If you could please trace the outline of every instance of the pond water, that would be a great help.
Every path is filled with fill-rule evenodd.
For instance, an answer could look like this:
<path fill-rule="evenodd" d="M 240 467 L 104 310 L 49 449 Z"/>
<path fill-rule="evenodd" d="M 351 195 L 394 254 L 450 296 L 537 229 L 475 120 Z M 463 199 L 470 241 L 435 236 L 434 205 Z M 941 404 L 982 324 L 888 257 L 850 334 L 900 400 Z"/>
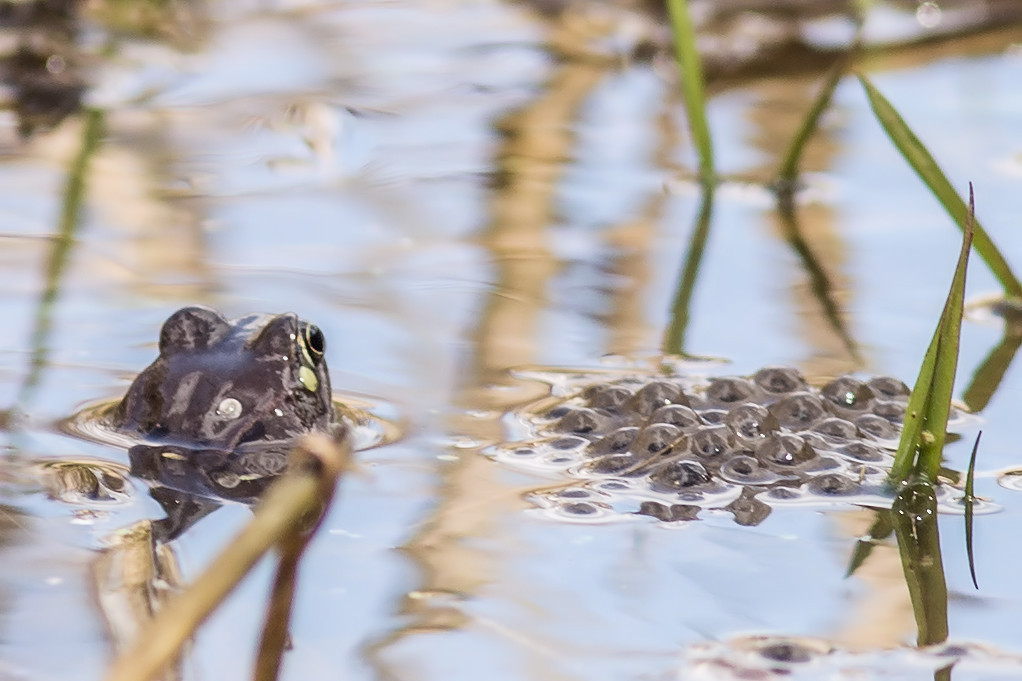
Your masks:
<path fill-rule="evenodd" d="M 984 429 L 975 490 L 999 508 L 974 520 L 979 591 L 970 582 L 962 516 L 947 512 L 939 520 L 948 590 L 951 649 L 914 653 L 915 624 L 894 540 L 882 541 L 853 578 L 844 576 L 856 542 L 873 520 L 873 511 L 851 506 L 778 508 L 758 527 L 742 527 L 712 511 L 689 523 L 551 521 L 531 508 L 526 493 L 558 480 L 502 466 L 481 451 L 505 438 L 503 411 L 543 395 L 545 385 L 511 373 L 525 367 L 601 367 L 655 361 L 660 352 L 701 199 L 671 64 L 624 54 L 647 24 L 558 21 L 523 4 L 493 0 L 169 3 L 164 10 L 98 3 L 79 7 L 70 50 L 49 71 L 81 82 L 85 109 L 20 137 L 14 108 L 0 110 L 0 399 L 4 461 L 0 523 L 0 678 L 100 679 L 136 596 L 122 585 L 133 574 L 126 529 L 163 513 L 143 481 L 123 477 L 128 455 L 117 447 L 68 436 L 59 425 L 88 402 L 118 397 L 155 355 L 159 325 L 177 307 L 203 303 L 229 314 L 294 311 L 323 328 L 337 397 L 353 396 L 403 429 L 398 442 L 364 451 L 305 559 L 284 673 L 288 679 L 470 679 L 773 678 L 786 669 L 802 678 L 928 678 L 954 658 L 953 679 L 1017 678 L 1022 672 L 1018 534 L 1022 495 L 997 481 L 1022 461 L 1014 431 L 1022 378 L 1010 365 L 998 386 L 972 380 L 990 356 L 1009 357 L 1020 336 L 989 315 L 974 314 L 964 327 L 957 394 L 985 407 L 946 450 L 947 467 L 964 471 L 977 427 Z M 842 324 L 832 322 L 765 186 L 816 91 L 825 69 L 803 61 L 799 67 L 711 82 L 710 121 L 723 183 L 715 193 L 710 232 L 692 295 L 683 347 L 690 355 L 730 362 L 699 370 L 746 375 L 765 365 L 791 365 L 816 378 L 854 371 L 913 379 L 946 295 L 961 235 L 884 135 L 856 79 L 846 77 L 804 159 L 808 183 L 797 212 L 802 236 L 828 281 Z M 997 28 L 870 54 L 859 63 L 924 140 L 958 189 L 975 183 L 978 217 L 1016 268 L 1022 268 L 1022 232 L 1014 228 L 1022 209 L 1022 27 Z M 186 679 L 248 678 L 273 564 L 258 568 L 205 627 L 179 673 Z M 193 578 L 249 517 L 247 507 L 228 504 L 173 542 L 161 583 Z M 98 482 L 90 495 L 62 493 L 58 462 L 86 462 Z M 998 289 L 981 261 L 972 258 L 968 296 L 973 300 Z M 871 21 L 878 34 L 905 28 L 906 15 L 882 6 Z M 595 53 L 566 54 L 564 40 L 594 30 Z M 803 670 L 793 657 L 832 646 L 836 651 Z M 748 652 L 771 644 L 770 665 Z M 828 37 L 843 30 L 824 21 L 813 28 Z M 25 28 L 4 27 L 5 47 Z"/>

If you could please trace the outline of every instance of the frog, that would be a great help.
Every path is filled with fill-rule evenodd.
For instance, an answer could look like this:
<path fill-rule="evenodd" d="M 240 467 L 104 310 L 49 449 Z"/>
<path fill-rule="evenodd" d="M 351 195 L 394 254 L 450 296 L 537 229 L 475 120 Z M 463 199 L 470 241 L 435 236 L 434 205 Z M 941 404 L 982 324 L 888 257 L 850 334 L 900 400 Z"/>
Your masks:
<path fill-rule="evenodd" d="M 298 436 L 314 431 L 340 433 L 343 429 L 334 406 L 325 354 L 326 344 L 322 330 L 293 313 L 248 315 L 230 320 L 216 310 L 202 306 L 188 306 L 173 313 L 161 326 L 158 357 L 134 379 L 123 398 L 110 410 L 109 425 L 136 441 L 128 450 L 131 475 L 150 484 L 150 495 L 163 507 L 168 517 L 153 522 L 153 536 L 160 542 L 171 541 L 227 501 L 253 505 L 287 468 L 288 454 Z"/>
<path fill-rule="evenodd" d="M 180 308 L 165 321 L 159 335 L 159 356 L 135 378 L 112 414 L 113 427 L 147 442 L 226 452 L 261 443 L 288 442 L 307 432 L 329 430 L 335 419 L 329 375 L 325 358 L 326 344 L 322 330 L 293 313 L 249 315 L 230 320 L 216 310 L 201 305 Z"/>

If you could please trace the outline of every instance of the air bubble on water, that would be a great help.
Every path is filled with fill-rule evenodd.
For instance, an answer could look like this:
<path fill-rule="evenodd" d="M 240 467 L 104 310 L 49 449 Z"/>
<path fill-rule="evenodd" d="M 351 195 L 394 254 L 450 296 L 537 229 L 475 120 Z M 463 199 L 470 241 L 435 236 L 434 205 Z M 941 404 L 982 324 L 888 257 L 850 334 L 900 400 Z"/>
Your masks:
<path fill-rule="evenodd" d="M 869 410 L 873 405 L 875 396 L 871 388 L 862 381 L 850 376 L 842 376 L 830 382 L 821 389 L 820 394 L 826 404 L 836 413 L 841 416 L 852 413 L 863 413 Z"/>
<path fill-rule="evenodd" d="M 803 430 L 808 429 L 815 423 L 828 415 L 821 400 L 816 395 L 806 392 L 792 394 L 773 404 L 770 408 L 771 413 L 776 417 L 781 426 L 794 430 Z"/>
<path fill-rule="evenodd" d="M 809 480 L 805 487 L 811 493 L 829 497 L 840 496 L 846 496 L 854 494 L 858 492 L 860 488 L 859 483 L 845 476 L 835 473 L 830 473 L 818 476 Z"/>
<path fill-rule="evenodd" d="M 761 497 L 781 501 L 794 501 L 802 498 L 805 496 L 803 491 L 799 489 L 787 487 L 775 487 L 766 491 Z"/>
<path fill-rule="evenodd" d="M 872 410 L 873 414 L 885 419 L 897 427 L 900 427 L 904 420 L 906 405 L 900 402 L 880 401 L 875 404 Z M 954 416 L 949 412 L 949 421 L 954 421 Z"/>
<path fill-rule="evenodd" d="M 645 417 L 650 415 L 657 409 L 668 404 L 679 403 L 687 405 L 687 401 L 678 385 L 665 381 L 653 381 L 639 389 L 628 403 L 627 407 L 631 411 Z"/>
<path fill-rule="evenodd" d="M 584 471 L 606 475 L 612 475 L 625 474 L 633 471 L 645 460 L 629 454 L 619 454 L 606 456 L 592 460 L 581 469 Z"/>
<path fill-rule="evenodd" d="M 856 438 L 858 434 L 855 423 L 836 417 L 832 417 L 823 420 L 817 423 L 812 427 L 811 431 L 827 438 L 832 441 L 838 442 L 851 440 Z"/>
<path fill-rule="evenodd" d="M 755 404 L 743 404 L 731 410 L 725 420 L 726 426 L 744 442 L 758 442 L 780 428 L 777 420 L 765 407 Z"/>
<path fill-rule="evenodd" d="M 691 408 L 683 405 L 675 404 L 671 404 L 659 408 L 651 414 L 649 424 L 658 423 L 667 423 L 675 426 L 683 430 L 692 430 L 701 426 L 703 422 L 699 415 Z"/>
<path fill-rule="evenodd" d="M 890 400 L 907 400 L 910 394 L 910 390 L 906 384 L 899 379 L 887 376 L 878 376 L 870 379 L 867 384 L 873 391 L 878 398 Z"/>
<path fill-rule="evenodd" d="M 656 491 L 668 492 L 677 491 L 701 485 L 710 481 L 710 475 L 702 464 L 692 461 L 679 460 L 662 464 L 653 470 L 650 475 L 651 486 Z"/>
<path fill-rule="evenodd" d="M 708 409 L 699 412 L 699 416 L 705 424 L 716 426 L 724 424 L 729 413 L 727 410 L 715 409 Z"/>
<path fill-rule="evenodd" d="M 734 405 L 748 400 L 754 393 L 753 386 L 748 380 L 738 377 L 723 377 L 711 380 L 705 391 L 705 395 L 708 402 L 719 405 Z"/>
<path fill-rule="evenodd" d="M 816 458 L 816 453 L 804 439 L 798 436 L 789 434 L 773 434 L 760 447 L 756 456 L 764 463 L 789 468 L 799 466 Z"/>
<path fill-rule="evenodd" d="M 890 442 L 899 440 L 899 431 L 891 422 L 884 418 L 875 414 L 866 414 L 859 417 L 855 420 L 855 424 L 859 430 L 864 436 L 878 440 Z"/>
<path fill-rule="evenodd" d="M 727 461 L 721 466 L 720 475 L 724 480 L 741 485 L 768 485 L 785 478 L 773 471 L 763 468 L 758 460 L 749 455 L 738 455 Z"/>
<path fill-rule="evenodd" d="M 632 485 L 627 481 L 618 479 L 616 480 L 608 480 L 600 482 L 596 485 L 597 489 L 605 491 L 621 491 L 631 489 Z"/>
<path fill-rule="evenodd" d="M 593 457 L 597 457 L 609 454 L 626 453 L 639 436 L 639 428 L 630 426 L 620 428 L 609 433 L 602 438 L 596 441 L 586 452 L 587 456 Z"/>
<path fill-rule="evenodd" d="M 636 514 L 652 517 L 663 522 L 676 522 L 696 520 L 698 512 L 702 509 L 698 506 L 683 504 L 669 504 L 657 501 L 642 501 Z"/>
<path fill-rule="evenodd" d="M 766 367 L 757 371 L 753 378 L 754 383 L 767 393 L 774 395 L 778 395 L 807 390 L 807 384 L 801 373 L 796 369 L 789 367 Z"/>
<path fill-rule="evenodd" d="M 598 430 L 603 419 L 596 411 L 588 408 L 572 408 L 556 423 L 553 429 L 559 432 L 581 434 L 587 434 Z"/>
<path fill-rule="evenodd" d="M 559 420 L 573 409 L 567 405 L 559 405 L 550 409 L 544 414 L 544 418 L 551 420 Z"/>
<path fill-rule="evenodd" d="M 589 498 L 593 495 L 592 491 L 582 488 L 575 487 L 567 489 L 561 490 L 556 493 L 557 496 L 563 498 L 582 499 Z"/>
<path fill-rule="evenodd" d="M 568 451 L 581 449 L 589 445 L 589 441 L 581 437 L 567 436 L 546 441 L 546 445 L 553 450 Z"/>
<path fill-rule="evenodd" d="M 603 410 L 612 413 L 618 413 L 621 408 L 632 396 L 632 392 L 620 385 L 612 384 L 598 384 L 587 387 L 580 395 L 589 408 Z"/>
<path fill-rule="evenodd" d="M 633 452 L 640 457 L 655 456 L 665 451 L 678 441 L 682 436 L 681 430 L 675 426 L 663 423 L 649 425 L 641 431 L 632 448 Z"/>
<path fill-rule="evenodd" d="M 725 427 L 705 427 L 693 434 L 690 439 L 690 451 L 704 461 L 720 461 L 728 454 L 731 448 L 729 432 Z"/>
<path fill-rule="evenodd" d="M 599 512 L 598 507 L 593 504 L 584 502 L 575 502 L 562 505 L 561 509 L 566 513 L 574 515 L 591 515 Z"/>
<path fill-rule="evenodd" d="M 811 461 L 805 464 L 800 467 L 800 472 L 810 474 L 814 474 L 827 471 L 841 470 L 846 467 L 846 463 L 837 458 L 821 455 L 817 452 L 818 455 Z"/>
<path fill-rule="evenodd" d="M 613 519 L 619 520 L 624 518 L 617 517 L 613 509 L 606 505 L 589 502 L 574 502 L 565 504 L 556 504 L 542 509 L 539 514 L 555 520 L 582 523 L 598 523 Z"/>

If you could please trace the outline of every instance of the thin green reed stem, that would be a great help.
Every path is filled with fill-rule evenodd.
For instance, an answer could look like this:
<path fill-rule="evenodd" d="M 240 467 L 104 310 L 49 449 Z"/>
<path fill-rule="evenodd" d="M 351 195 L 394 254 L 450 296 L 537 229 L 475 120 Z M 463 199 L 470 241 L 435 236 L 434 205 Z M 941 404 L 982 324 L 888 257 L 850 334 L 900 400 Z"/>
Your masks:
<path fill-rule="evenodd" d="M 1007 261 L 978 221 L 970 217 L 966 203 L 955 190 L 935 160 L 891 104 L 861 73 L 858 77 L 865 91 L 876 117 L 891 140 L 905 159 L 929 188 L 963 232 L 967 221 L 972 220 L 974 229 L 974 247 L 1004 289 L 1005 295 L 1015 298 L 1022 298 L 1022 285 L 1013 273 Z"/>
<path fill-rule="evenodd" d="M 820 119 L 829 106 L 834 92 L 859 50 L 858 37 L 846 54 L 833 66 L 823 83 L 819 92 L 792 140 L 778 169 L 775 182 L 778 190 L 790 194 L 796 181 L 803 152 L 806 145 L 819 126 Z"/>
<path fill-rule="evenodd" d="M 902 435 L 889 478 L 893 484 L 905 483 L 911 477 L 922 478 L 930 482 L 935 482 L 940 466 L 957 365 L 968 259 L 974 234 L 972 220 L 968 219 L 964 227 L 964 235 L 956 269 L 940 319 L 924 358 L 907 406 Z M 974 213 L 970 184 L 969 217 Z"/>
<path fill-rule="evenodd" d="M 682 94 L 693 142 L 698 152 L 700 181 L 705 184 L 715 182 L 715 174 L 712 141 L 706 114 L 706 99 L 701 61 L 696 46 L 695 35 L 686 0 L 668 0 L 667 4 L 674 36 L 675 57 L 679 68 Z"/>

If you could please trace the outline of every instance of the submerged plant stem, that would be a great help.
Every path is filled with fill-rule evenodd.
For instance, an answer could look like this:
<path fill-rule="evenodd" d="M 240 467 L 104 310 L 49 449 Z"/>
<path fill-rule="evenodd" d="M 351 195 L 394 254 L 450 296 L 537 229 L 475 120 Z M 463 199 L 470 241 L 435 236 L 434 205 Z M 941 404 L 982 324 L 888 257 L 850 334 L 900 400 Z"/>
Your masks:
<path fill-rule="evenodd" d="M 293 532 L 280 541 L 280 559 L 267 611 L 254 674 L 255 681 L 275 681 L 279 676 L 283 654 L 287 646 L 289 625 L 292 609 L 300 560 L 312 537 L 319 526 L 333 498 L 340 469 L 320 477 L 319 502 L 323 510 L 319 512 L 314 526 L 305 531 Z M 325 438 L 307 439 L 304 443 L 305 455 L 312 457 L 313 462 L 338 460 L 346 467 L 351 455 L 349 437 L 332 442 Z"/>
<path fill-rule="evenodd" d="M 931 484 L 918 481 L 903 488 L 896 498 L 892 506 L 894 526 L 903 568 L 918 629 L 917 640 L 919 646 L 933 645 L 944 642 L 948 635 L 947 602 L 948 597 L 940 550 L 936 498 Z"/>
<path fill-rule="evenodd" d="M 198 627 L 250 570 L 262 556 L 284 539 L 304 531 L 311 516 L 324 510 L 323 492 L 347 465 L 350 452 L 347 446 L 337 446 L 324 435 L 310 435 L 303 439 L 292 455 L 292 464 L 288 472 L 270 488 L 252 520 L 209 566 L 190 588 L 174 598 L 142 632 L 129 650 L 115 660 L 106 681 L 146 681 L 155 677 L 178 655 L 181 647 L 195 632 Z"/>

